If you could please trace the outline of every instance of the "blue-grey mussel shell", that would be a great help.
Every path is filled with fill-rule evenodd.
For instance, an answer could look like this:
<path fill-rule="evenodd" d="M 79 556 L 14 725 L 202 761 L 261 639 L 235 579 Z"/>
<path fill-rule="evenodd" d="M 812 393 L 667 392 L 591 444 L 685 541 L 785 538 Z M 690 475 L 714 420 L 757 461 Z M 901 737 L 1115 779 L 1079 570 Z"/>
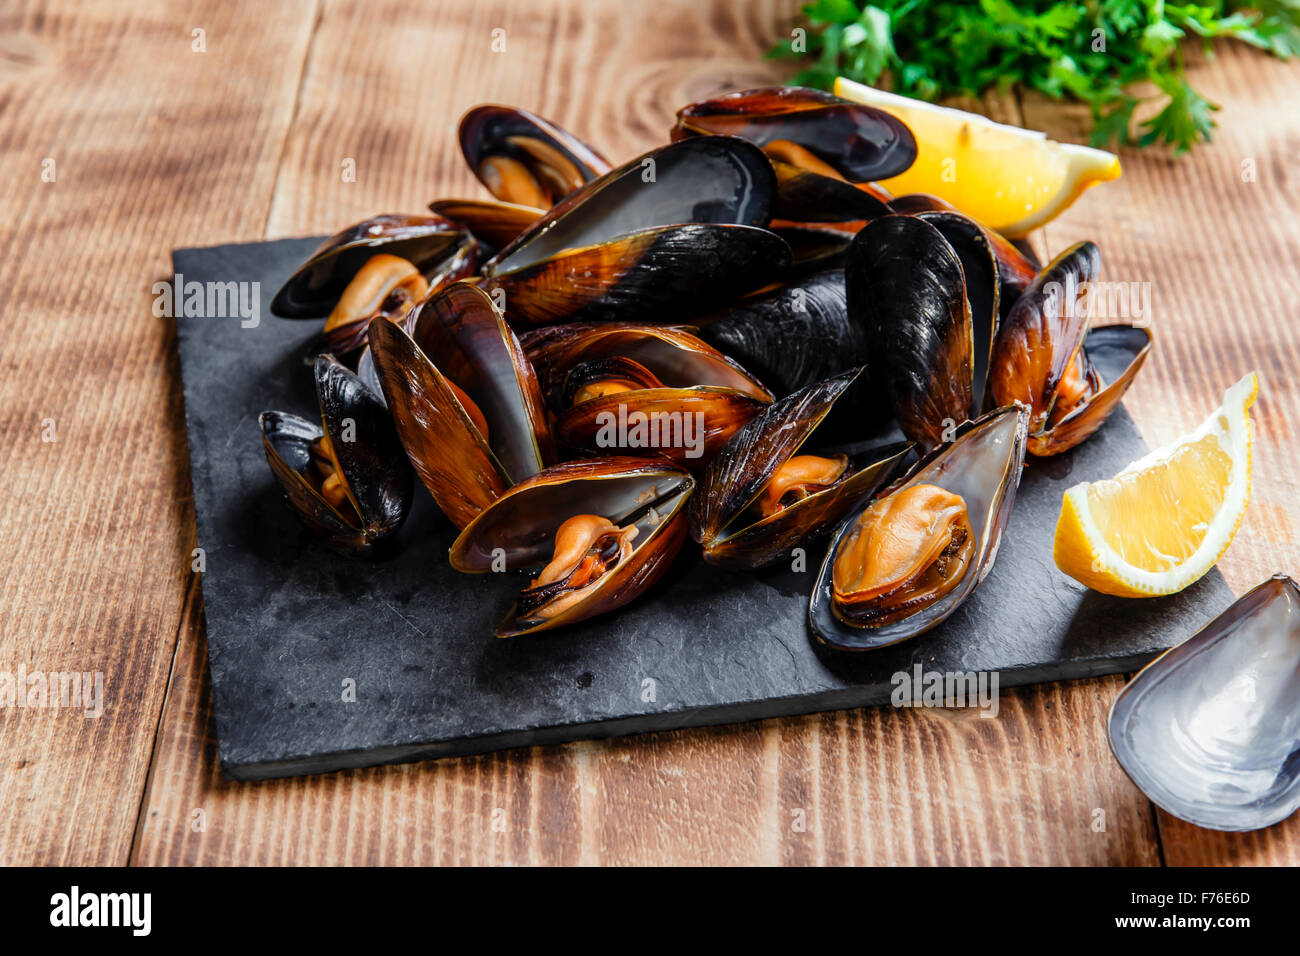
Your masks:
<path fill-rule="evenodd" d="M 334 549 L 351 556 L 372 556 L 396 534 L 409 511 L 415 480 L 387 410 L 355 375 L 329 356 L 319 356 L 314 366 L 321 425 L 288 412 L 266 411 L 259 418 L 265 455 L 292 512 Z M 346 500 L 336 506 L 322 494 L 323 466 L 338 474 L 345 486 Z"/>
<path fill-rule="evenodd" d="M 1154 660 L 1123 689 L 1113 704 L 1108 725 L 1111 748 L 1127 775 L 1156 804 L 1174 816 L 1198 826 L 1227 831 L 1253 830 L 1277 824 L 1300 808 L 1300 587 L 1286 575 L 1276 575 L 1243 596 L 1193 637 Z"/>

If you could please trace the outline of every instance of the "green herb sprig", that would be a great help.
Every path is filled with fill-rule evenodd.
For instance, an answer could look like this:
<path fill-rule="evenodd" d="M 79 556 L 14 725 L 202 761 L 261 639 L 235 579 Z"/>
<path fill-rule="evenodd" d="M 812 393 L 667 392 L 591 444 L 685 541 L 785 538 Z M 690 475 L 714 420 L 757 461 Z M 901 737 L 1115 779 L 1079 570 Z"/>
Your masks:
<path fill-rule="evenodd" d="M 1057 99 L 1069 97 L 1088 103 L 1093 117 L 1092 144 L 1167 145 L 1178 155 L 1211 138 L 1217 106 L 1198 93 L 1185 78 L 1182 43 L 1199 39 L 1207 49 L 1218 38 L 1238 39 L 1285 59 L 1300 53 L 1300 0 L 1256 0 L 1252 2 L 1167 3 L 1162 0 L 1084 0 L 1080 2 L 985 0 L 964 3 L 941 0 L 814 0 L 802 8 L 807 27 L 772 48 L 766 56 L 809 61 L 791 82 L 830 90 L 837 75 L 877 86 L 885 76 L 895 92 L 931 101 L 954 95 L 976 96 L 993 87 L 1004 91 L 1016 83 Z M 1134 114 L 1140 99 L 1129 90 L 1145 80 L 1155 85 L 1162 109 L 1135 129 Z"/>

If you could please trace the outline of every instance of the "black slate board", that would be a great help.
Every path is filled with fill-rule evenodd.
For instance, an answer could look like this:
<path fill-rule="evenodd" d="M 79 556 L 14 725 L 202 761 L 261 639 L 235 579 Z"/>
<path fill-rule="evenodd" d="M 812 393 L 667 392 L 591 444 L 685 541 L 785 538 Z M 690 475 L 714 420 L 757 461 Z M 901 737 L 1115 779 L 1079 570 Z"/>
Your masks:
<path fill-rule="evenodd" d="M 304 348 L 318 324 L 276 319 L 266 309 L 276 288 L 320 242 L 318 238 L 176 251 L 173 263 L 186 282 L 260 282 L 259 323 L 246 329 L 238 316 L 177 318 L 199 543 L 206 553 L 203 592 L 222 770 L 235 779 L 269 778 L 531 745 L 886 703 L 898 671 L 998 671 L 1001 686 L 1131 671 L 1194 632 L 1233 598 L 1217 570 L 1179 596 L 1129 601 L 1089 592 L 1054 569 L 1051 538 L 1063 491 L 1073 483 L 1111 475 L 1147 450 L 1127 413 L 1120 409 L 1100 432 L 1073 453 L 1027 467 L 996 565 L 979 589 L 944 625 L 917 640 L 856 656 L 814 647 L 806 625 L 807 599 L 823 550 L 810 548 L 807 572 L 777 570 L 748 575 L 720 572 L 684 555 L 655 592 L 621 611 L 545 637 L 499 641 L 490 634 L 520 585 L 515 575 L 461 576 L 445 560 L 454 532 L 421 487 L 396 558 L 379 563 L 351 562 L 320 546 L 286 509 L 263 457 L 256 416 L 265 409 L 317 414 Z M 344 702 L 344 681 L 355 680 L 356 702 Z"/>

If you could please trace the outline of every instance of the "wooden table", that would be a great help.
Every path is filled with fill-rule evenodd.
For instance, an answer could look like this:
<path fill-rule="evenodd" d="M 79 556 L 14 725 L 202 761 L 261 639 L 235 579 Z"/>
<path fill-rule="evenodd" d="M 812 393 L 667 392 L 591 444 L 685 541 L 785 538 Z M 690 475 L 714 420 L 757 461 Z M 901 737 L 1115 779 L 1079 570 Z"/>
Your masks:
<path fill-rule="evenodd" d="M 433 197 L 483 194 L 463 164 L 453 134 L 462 111 L 483 100 L 523 105 L 570 127 L 618 159 L 663 142 L 676 106 L 700 96 L 782 78 L 758 53 L 787 32 L 796 2 L 559 0 L 536 8 L 494 0 L 455 2 L 21 2 L 0 11 L 0 183 L 2 217 L 0 385 L 0 669 L 103 671 L 109 703 L 98 721 L 67 711 L 0 708 L 0 862 L 105 864 L 390 863 L 1056 863 L 1107 864 L 1300 863 L 1300 817 L 1261 833 L 1231 836 L 1192 828 L 1157 811 L 1124 777 L 1108 752 L 1103 723 L 1120 677 L 1008 691 L 994 722 L 960 712 L 864 710 L 257 784 L 223 782 L 217 771 L 198 580 L 190 569 L 195 530 L 173 325 L 151 314 L 151 284 L 168 275 L 172 247 L 325 233 L 380 211 L 419 211 Z M 1107 278 L 1151 282 L 1156 348 L 1127 403 L 1149 443 L 1162 444 L 1198 423 L 1239 375 L 1258 368 L 1254 502 L 1221 568 L 1238 594 L 1276 570 L 1300 573 L 1300 457 L 1292 435 L 1300 414 L 1300 226 L 1300 71 L 1245 49 L 1227 48 L 1194 75 L 1202 91 L 1224 106 L 1214 144 L 1181 161 L 1126 151 L 1124 179 L 1094 191 L 1035 239 L 1047 251 L 1088 236 L 1102 245 Z M 1077 110 L 1013 100 L 990 105 L 1065 139 L 1082 136 Z M 505 52 L 492 52 L 496 28 L 505 29 Z"/>

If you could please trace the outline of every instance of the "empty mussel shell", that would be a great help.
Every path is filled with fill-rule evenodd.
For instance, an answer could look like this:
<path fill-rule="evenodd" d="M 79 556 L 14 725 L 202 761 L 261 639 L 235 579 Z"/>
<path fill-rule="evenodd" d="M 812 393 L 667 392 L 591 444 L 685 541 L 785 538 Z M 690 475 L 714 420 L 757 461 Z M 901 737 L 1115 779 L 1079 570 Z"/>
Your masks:
<path fill-rule="evenodd" d="M 1029 412 L 1023 405 L 1000 408 L 956 429 L 954 440 L 929 454 L 900 482 L 847 518 L 835 533 L 813 589 L 809 612 L 810 626 L 818 640 L 834 649 L 860 651 L 891 645 L 916 636 L 938 625 L 957 609 L 991 569 L 1022 473 Z M 834 577 L 840 550 L 853 535 L 862 536 L 859 519 L 878 502 L 919 489 L 936 489 L 960 501 L 964 525 L 971 537 L 969 552 L 961 557 L 959 574 L 952 575 L 909 611 L 904 590 L 913 583 L 907 579 L 885 596 L 903 611 L 884 617 L 884 623 L 866 626 L 849 622 L 854 617 L 839 606 Z M 908 528 L 903 515 L 890 515 L 877 508 L 879 515 L 899 523 L 892 533 L 897 534 Z"/>
<path fill-rule="evenodd" d="M 321 426 L 288 412 L 266 411 L 259 418 L 264 451 L 289 506 L 299 519 L 335 549 L 350 556 L 371 556 L 401 528 L 413 498 L 413 477 L 388 413 L 358 378 L 334 359 L 320 355 L 313 366 L 320 411 Z"/>
<path fill-rule="evenodd" d="M 554 445 L 536 377 L 515 336 L 485 292 L 468 282 L 457 282 L 424 301 L 411 318 L 411 333 L 393 323 L 373 322 L 368 338 L 373 366 L 407 456 L 440 508 L 460 528 L 514 484 L 555 462 Z"/>
<path fill-rule="evenodd" d="M 791 264 L 791 251 L 784 241 L 764 228 L 770 219 L 776 182 L 770 165 L 758 147 L 733 137 L 705 137 L 658 148 L 593 181 L 552 208 L 483 267 L 483 286 L 501 294 L 511 323 L 539 325 L 562 321 L 661 321 L 703 313 L 763 284 Z"/>
<path fill-rule="evenodd" d="M 485 187 L 503 202 L 546 209 L 591 180 L 609 171 L 610 164 L 586 143 L 547 120 L 519 108 L 495 105 L 481 105 L 469 110 L 460 121 L 459 139 L 466 162 Z"/>
<path fill-rule="evenodd" d="M 1300 587 L 1286 575 L 1277 575 L 1247 593 L 1190 639 L 1153 660 L 1120 692 L 1111 709 L 1108 726 L 1111 749 L 1128 776 L 1158 806 L 1184 821 L 1216 830 L 1247 831 L 1274 825 L 1300 808 Z"/>
<path fill-rule="evenodd" d="M 522 590 L 520 600 L 496 629 L 497 636 L 508 637 L 545 631 L 580 621 L 627 604 L 648 590 L 665 573 L 686 537 L 685 505 L 695 485 L 689 473 L 660 461 L 612 456 L 565 463 L 548 468 L 510 489 L 466 526 L 451 547 L 450 560 L 455 569 L 470 573 L 541 568 L 545 571 Z"/>
<path fill-rule="evenodd" d="M 465 230 L 440 216 L 417 216 L 401 214 L 385 214 L 354 224 L 327 239 L 277 292 L 270 306 L 272 313 L 283 318 L 323 318 L 328 315 L 362 266 L 379 252 L 409 260 L 426 277 L 435 274 L 440 264 L 455 253 L 469 235 Z"/>
<path fill-rule="evenodd" d="M 1094 244 L 1083 241 L 1063 251 L 1034 280 L 1016 302 L 998 331 L 989 378 L 989 393 L 992 403 L 1022 402 L 1031 407 L 1029 453 L 1040 456 L 1053 455 L 1075 446 L 1097 430 L 1117 405 L 1147 357 L 1152 337 L 1147 328 L 1109 326 L 1095 339 L 1090 331 L 1091 305 L 1088 299 L 1100 269 L 1100 252 Z M 1090 347 L 1127 351 L 1127 363 L 1114 378 L 1102 378 Z"/>
<path fill-rule="evenodd" d="M 789 554 L 794 547 L 812 541 L 839 523 L 848 512 L 893 478 L 913 447 L 907 443 L 854 455 L 827 453 L 812 455 L 802 449 L 860 371 L 855 369 L 810 386 L 776 402 L 735 433 L 705 470 L 690 508 L 691 536 L 703 546 L 705 560 L 720 567 L 749 569 L 768 565 Z"/>

